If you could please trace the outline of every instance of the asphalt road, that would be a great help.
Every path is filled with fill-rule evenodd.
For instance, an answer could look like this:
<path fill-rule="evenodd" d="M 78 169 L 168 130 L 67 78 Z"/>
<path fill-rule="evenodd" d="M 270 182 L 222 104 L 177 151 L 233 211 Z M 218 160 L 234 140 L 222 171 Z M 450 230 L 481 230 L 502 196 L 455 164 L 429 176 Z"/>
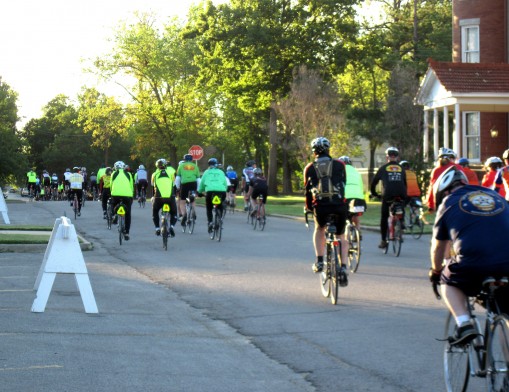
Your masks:
<path fill-rule="evenodd" d="M 226 216 L 222 242 L 211 241 L 206 233 L 203 209 L 198 208 L 198 225 L 193 235 L 183 234 L 177 226 L 177 236 L 170 240 L 168 252 L 163 250 L 161 238 L 154 235 L 149 203 L 144 210 L 134 204 L 131 241 L 119 245 L 116 230 L 107 231 L 98 203 L 88 202 L 74 224 L 78 232 L 93 244 L 94 250 L 83 252 L 100 314 L 85 314 L 71 275 L 58 277 L 44 313 L 31 313 L 32 289 L 44 253 L 0 253 L 1 342 L 0 381 L 6 391 L 384 391 L 443 391 L 442 344 L 435 339 L 442 337 L 446 312 L 443 304 L 434 298 L 427 278 L 429 245 L 429 236 L 416 240 L 406 238 L 400 257 L 382 254 L 377 247 L 380 234 L 364 230 L 363 253 L 358 273 L 350 275 L 350 286 L 340 290 L 339 304 L 335 306 L 321 295 L 318 277 L 311 272 L 313 253 L 310 233 L 301 221 L 269 216 L 265 232 L 253 231 L 243 212 Z M 50 225 L 65 212 L 70 216 L 72 210 L 63 202 L 9 204 L 9 216 L 12 224 L 33 222 Z"/>

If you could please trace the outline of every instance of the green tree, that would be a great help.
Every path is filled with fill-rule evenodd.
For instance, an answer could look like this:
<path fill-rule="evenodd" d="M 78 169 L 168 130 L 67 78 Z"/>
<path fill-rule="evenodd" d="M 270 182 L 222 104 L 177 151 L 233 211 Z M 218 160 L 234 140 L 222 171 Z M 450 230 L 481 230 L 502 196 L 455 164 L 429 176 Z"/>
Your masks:
<path fill-rule="evenodd" d="M 0 184 L 13 183 L 17 180 L 23 179 L 23 176 L 27 168 L 27 162 L 22 153 L 22 146 L 16 126 L 19 119 L 18 115 L 17 100 L 17 94 L 0 77 L 0 172 Z"/>

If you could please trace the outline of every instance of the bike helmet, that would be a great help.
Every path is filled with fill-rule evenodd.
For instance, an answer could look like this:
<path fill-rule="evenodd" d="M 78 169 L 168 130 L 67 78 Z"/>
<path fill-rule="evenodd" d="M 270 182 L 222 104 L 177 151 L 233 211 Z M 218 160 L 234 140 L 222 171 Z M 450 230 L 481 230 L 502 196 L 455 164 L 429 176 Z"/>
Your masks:
<path fill-rule="evenodd" d="M 78 171 L 80 170 L 80 167 L 75 166 L 74 168 L 73 166 L 73 171 L 77 172 Z"/>
<path fill-rule="evenodd" d="M 183 158 L 185 162 L 186 161 L 192 161 L 193 159 L 192 155 L 190 154 L 185 154 Z"/>
<path fill-rule="evenodd" d="M 399 155 L 399 150 L 395 147 L 388 147 L 385 152 L 386 156 L 391 157 L 398 157 Z"/>
<path fill-rule="evenodd" d="M 70 172 L 70 168 L 66 168 L 66 172 Z"/>
<path fill-rule="evenodd" d="M 55 173 L 53 173 L 52 176 L 57 176 L 57 174 Z"/>
<path fill-rule="evenodd" d="M 234 170 L 232 166 L 230 164 L 227 168 L 227 171 L 233 171 Z"/>
<path fill-rule="evenodd" d="M 489 158 L 488 158 L 485 163 L 485 167 L 488 168 L 488 167 L 493 168 L 498 168 L 503 166 L 503 161 L 498 157 L 494 156 Z"/>
<path fill-rule="evenodd" d="M 451 166 L 444 171 L 439 177 L 436 181 L 433 186 L 433 191 L 435 198 L 435 202 L 437 209 L 440 204 L 445 196 L 445 192 L 461 184 L 468 185 L 468 180 L 466 176 L 462 170 L 455 166 Z"/>
<path fill-rule="evenodd" d="M 43 170 L 43 173 L 48 173 L 47 170 Z"/>
<path fill-rule="evenodd" d="M 139 170 L 145 170 L 145 168 L 143 164 L 139 165 Z"/>
<path fill-rule="evenodd" d="M 116 161 L 114 165 L 114 169 L 117 170 L 124 169 L 125 167 L 125 163 L 122 161 Z"/>
<path fill-rule="evenodd" d="M 352 163 L 349 157 L 347 156 L 342 156 L 338 158 L 338 160 L 343 162 L 343 163 L 348 165 L 352 165 Z"/>
<path fill-rule="evenodd" d="M 400 167 L 401 166 L 406 170 L 410 169 L 410 165 L 408 161 L 404 160 L 403 159 L 400 163 Z"/>
<path fill-rule="evenodd" d="M 441 159 L 441 158 L 445 158 L 450 159 L 455 157 L 456 155 L 454 151 L 448 148 L 442 147 L 439 150 L 438 158 Z"/>
<path fill-rule="evenodd" d="M 318 154 L 327 152 L 330 148 L 330 143 L 328 139 L 324 137 L 318 137 L 314 139 L 313 139 L 311 143 L 311 145 L 312 151 Z"/>
<path fill-rule="evenodd" d="M 208 161 L 208 165 L 211 166 L 216 167 L 218 164 L 218 162 L 216 158 L 210 158 Z"/>
<path fill-rule="evenodd" d="M 253 160 L 250 160 L 246 162 L 246 167 L 251 167 L 257 163 Z"/>
<path fill-rule="evenodd" d="M 466 158 L 463 157 L 458 160 L 458 164 L 464 167 L 468 165 L 469 165 L 469 160 Z"/>
<path fill-rule="evenodd" d="M 166 159 L 162 158 L 161 158 L 157 160 L 155 164 L 157 168 L 161 169 L 166 168 L 167 164 L 167 163 Z"/>
<path fill-rule="evenodd" d="M 105 172 L 107 175 L 111 175 L 112 171 L 112 168 L 111 167 L 107 167 L 105 170 Z"/>
<path fill-rule="evenodd" d="M 509 149 L 507 150 L 505 150 L 502 156 L 502 158 L 506 160 L 509 159 Z"/>
<path fill-rule="evenodd" d="M 261 176 L 263 174 L 262 169 L 258 168 L 256 168 L 253 170 L 253 174 L 257 176 Z"/>

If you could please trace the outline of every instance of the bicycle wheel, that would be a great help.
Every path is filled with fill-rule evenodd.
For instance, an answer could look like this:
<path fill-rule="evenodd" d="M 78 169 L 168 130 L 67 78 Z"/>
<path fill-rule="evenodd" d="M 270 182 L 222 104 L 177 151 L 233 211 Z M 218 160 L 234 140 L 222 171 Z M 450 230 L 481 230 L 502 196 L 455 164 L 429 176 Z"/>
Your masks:
<path fill-rule="evenodd" d="M 163 217 L 162 219 L 161 226 L 161 233 L 163 244 L 163 249 L 166 250 L 167 250 L 167 248 L 169 232 L 167 221 L 168 220 Z"/>
<path fill-rule="evenodd" d="M 266 222 L 265 205 L 262 203 L 260 206 L 259 220 L 258 225 L 260 230 L 263 231 L 265 227 Z"/>
<path fill-rule="evenodd" d="M 231 214 L 234 214 L 235 210 L 236 202 L 235 194 L 234 196 L 233 194 L 230 200 L 230 202 L 229 209 Z"/>
<path fill-rule="evenodd" d="M 222 218 L 221 218 L 219 213 L 216 213 L 214 226 L 215 236 L 217 241 L 219 242 L 221 241 L 222 233 Z"/>
<path fill-rule="evenodd" d="M 444 365 L 444 376 L 447 392 L 465 392 L 467 389 L 470 372 L 469 355 L 470 345 L 462 346 L 455 346 L 450 344 L 447 338 L 454 335 L 456 324 L 454 318 L 451 313 L 449 313 L 446 320 L 444 340 L 446 339 L 445 343 L 443 363 Z"/>
<path fill-rule="evenodd" d="M 335 305 L 337 304 L 338 295 L 339 287 L 339 270 L 340 266 L 339 259 L 339 246 L 335 244 L 332 248 L 332 255 L 330 274 L 331 278 L 330 283 L 331 281 L 331 290 L 330 299 L 332 304 Z"/>
<path fill-rule="evenodd" d="M 217 216 L 216 208 L 213 208 L 212 213 L 212 222 L 213 226 L 211 231 L 209 234 L 210 239 L 213 240 L 214 240 L 216 232 L 215 229 L 216 216 Z"/>
<path fill-rule="evenodd" d="M 107 227 L 110 231 L 111 230 L 113 215 L 113 208 L 110 200 L 108 200 L 107 205 Z"/>
<path fill-rule="evenodd" d="M 119 240 L 119 244 L 122 245 L 123 236 L 125 229 L 125 220 L 124 222 L 125 217 L 122 215 L 121 214 L 118 218 L 118 226 Z"/>
<path fill-rule="evenodd" d="M 358 269 L 360 261 L 361 250 L 360 243 L 360 233 L 354 224 L 350 224 L 346 227 L 348 228 L 347 240 L 348 238 L 349 246 L 348 260 L 349 270 L 354 274 Z"/>
<path fill-rule="evenodd" d="M 413 217 L 414 221 L 410 228 L 412 236 L 415 239 L 420 239 L 423 233 L 424 227 L 424 223 L 420 217 L 420 216 L 416 214 L 414 218 Z"/>
<path fill-rule="evenodd" d="M 78 207 L 78 201 L 77 197 L 74 197 L 73 203 L 74 217 L 75 221 L 77 219 Z"/>
<path fill-rule="evenodd" d="M 402 236 L 401 221 L 397 218 L 394 222 L 394 232 L 393 247 L 393 251 L 396 257 L 399 257 L 401 249 L 402 241 Z"/>
<path fill-rule="evenodd" d="M 196 215 L 194 206 L 191 205 L 188 211 L 187 219 L 187 223 L 188 232 L 189 234 L 193 234 L 195 226 Z"/>
<path fill-rule="evenodd" d="M 331 262 L 331 251 L 329 243 L 327 246 L 327 255 L 326 260 L 324 264 L 322 272 L 320 274 L 320 284 L 322 295 L 325 297 L 329 297 L 331 292 L 330 266 Z"/>
<path fill-rule="evenodd" d="M 250 203 L 248 204 L 247 217 L 247 223 L 249 223 L 253 224 L 253 220 L 252 219 L 251 214 L 253 210 L 252 204 Z"/>
<path fill-rule="evenodd" d="M 491 392 L 496 392 L 509 391 L 509 376 L 508 372 L 509 364 L 509 318 L 505 315 L 497 315 L 491 327 L 488 339 L 487 356 L 487 378 L 488 390 Z"/>

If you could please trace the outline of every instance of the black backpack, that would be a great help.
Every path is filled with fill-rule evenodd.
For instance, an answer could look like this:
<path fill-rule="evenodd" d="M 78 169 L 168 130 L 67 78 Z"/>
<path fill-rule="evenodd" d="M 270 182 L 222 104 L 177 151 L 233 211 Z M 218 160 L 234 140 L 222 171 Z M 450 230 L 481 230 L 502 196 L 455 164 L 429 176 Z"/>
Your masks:
<path fill-rule="evenodd" d="M 329 157 L 319 157 L 313 164 L 318 177 L 318 185 L 311 189 L 315 203 L 322 204 L 339 204 L 343 202 L 343 191 L 340 184 L 334 185 L 332 179 L 333 160 Z"/>

